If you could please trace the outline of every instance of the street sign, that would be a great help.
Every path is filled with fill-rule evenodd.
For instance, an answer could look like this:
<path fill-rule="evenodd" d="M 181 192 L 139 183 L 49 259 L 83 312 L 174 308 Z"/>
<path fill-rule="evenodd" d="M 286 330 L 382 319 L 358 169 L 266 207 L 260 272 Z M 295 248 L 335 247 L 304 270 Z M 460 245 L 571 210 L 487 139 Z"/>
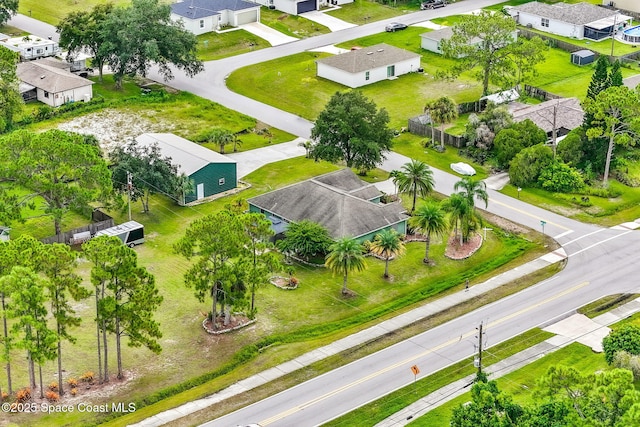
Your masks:
<path fill-rule="evenodd" d="M 420 372 L 420 371 L 417 365 L 412 365 L 414 366 L 410 366 L 412 367 L 410 368 L 414 375 L 417 376 Z"/>

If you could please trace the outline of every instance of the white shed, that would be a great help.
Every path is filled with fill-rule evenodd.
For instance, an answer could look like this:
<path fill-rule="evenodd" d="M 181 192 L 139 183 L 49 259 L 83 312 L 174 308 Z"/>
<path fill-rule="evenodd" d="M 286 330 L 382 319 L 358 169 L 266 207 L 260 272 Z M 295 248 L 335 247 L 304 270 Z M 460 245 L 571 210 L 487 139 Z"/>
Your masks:
<path fill-rule="evenodd" d="M 372 46 L 317 60 L 317 75 L 352 88 L 360 87 L 369 84 L 388 79 L 394 79 L 401 75 L 417 71 L 420 67 L 420 55 L 382 43 Z"/>

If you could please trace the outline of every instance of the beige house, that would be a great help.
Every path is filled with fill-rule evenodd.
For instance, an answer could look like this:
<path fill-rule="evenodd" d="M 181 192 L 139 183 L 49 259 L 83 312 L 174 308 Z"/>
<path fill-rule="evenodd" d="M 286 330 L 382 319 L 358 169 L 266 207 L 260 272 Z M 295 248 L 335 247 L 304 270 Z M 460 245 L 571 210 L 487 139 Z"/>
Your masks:
<path fill-rule="evenodd" d="M 57 107 L 69 102 L 88 101 L 92 99 L 92 86 L 94 82 L 71 73 L 65 69 L 38 60 L 38 61 L 25 62 L 17 64 L 17 75 L 20 80 L 20 91 L 25 100 L 35 99 L 53 107 Z"/>

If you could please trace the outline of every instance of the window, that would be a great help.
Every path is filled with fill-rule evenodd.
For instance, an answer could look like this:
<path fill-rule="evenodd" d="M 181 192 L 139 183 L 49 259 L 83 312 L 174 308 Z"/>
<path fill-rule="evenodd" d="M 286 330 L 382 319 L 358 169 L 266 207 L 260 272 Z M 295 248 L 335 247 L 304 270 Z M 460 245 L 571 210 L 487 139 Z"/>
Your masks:
<path fill-rule="evenodd" d="M 549 19 L 545 18 L 541 18 L 541 26 L 543 27 L 547 27 L 548 29 L 549 25 Z"/>
<path fill-rule="evenodd" d="M 45 91 L 44 92 L 44 96 L 45 98 L 49 98 L 49 92 Z"/>
<path fill-rule="evenodd" d="M 225 184 L 225 178 L 220 178 L 219 181 L 219 185 L 221 186 Z"/>
<path fill-rule="evenodd" d="M 200 28 L 204 28 L 204 21 L 202 18 L 199 22 L 199 24 Z"/>
<path fill-rule="evenodd" d="M 367 71 L 365 73 L 365 79 L 367 82 L 370 78 L 370 73 L 371 72 Z"/>

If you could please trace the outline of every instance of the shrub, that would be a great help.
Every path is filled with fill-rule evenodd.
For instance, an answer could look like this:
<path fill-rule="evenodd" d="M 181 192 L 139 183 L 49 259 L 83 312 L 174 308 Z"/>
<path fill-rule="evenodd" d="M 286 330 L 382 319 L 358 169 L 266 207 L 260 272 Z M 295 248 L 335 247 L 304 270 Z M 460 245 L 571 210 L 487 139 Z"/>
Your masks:
<path fill-rule="evenodd" d="M 57 382 L 53 382 L 49 384 L 48 389 L 51 391 L 57 392 L 58 390 L 58 384 Z"/>
<path fill-rule="evenodd" d="M 57 402 L 59 399 L 59 395 L 57 392 L 53 391 L 47 391 L 45 394 L 45 398 L 50 402 Z"/>
<path fill-rule="evenodd" d="M 533 186 L 537 184 L 540 175 L 543 169 L 553 162 L 553 154 L 551 148 L 544 145 L 537 145 L 535 146 L 526 148 L 520 151 L 513 159 L 510 164 L 509 174 L 512 184 L 521 187 Z"/>
<path fill-rule="evenodd" d="M 294 286 L 298 285 L 299 281 L 300 280 L 295 277 L 291 277 L 289 280 L 289 284 L 290 286 Z"/>
<path fill-rule="evenodd" d="M 16 391 L 16 398 L 17 402 L 22 403 L 29 401 L 31 398 L 31 391 L 29 387 Z"/>
<path fill-rule="evenodd" d="M 631 354 L 626 351 L 617 351 L 614 356 L 612 366 L 618 368 L 630 370 L 633 373 L 634 381 L 640 380 L 640 356 Z"/>
<path fill-rule="evenodd" d="M 620 351 L 625 351 L 633 355 L 640 355 L 640 327 L 632 325 L 626 325 L 618 329 L 612 331 L 608 336 L 603 339 L 603 348 L 606 361 L 610 366 L 613 362 L 615 354 Z"/>
<path fill-rule="evenodd" d="M 94 374 L 92 371 L 88 371 L 86 372 L 80 376 L 80 379 L 82 382 L 91 383 L 94 381 L 95 377 L 94 378 Z"/>
<path fill-rule="evenodd" d="M 73 396 L 77 395 L 78 390 L 77 389 L 76 387 L 72 387 L 70 390 L 71 395 Z"/>
<path fill-rule="evenodd" d="M 9 396 L 8 393 L 4 392 L 2 392 L 0 396 L 0 400 L 3 401 L 7 400 Z"/>
<path fill-rule="evenodd" d="M 541 171 L 538 181 L 542 188 L 548 191 L 567 193 L 574 193 L 579 192 L 583 189 L 585 184 L 579 171 L 564 163 L 556 161 L 553 161 Z"/>
<path fill-rule="evenodd" d="M 67 380 L 67 384 L 72 388 L 73 388 L 77 387 L 78 383 L 77 379 L 73 377 Z"/>

